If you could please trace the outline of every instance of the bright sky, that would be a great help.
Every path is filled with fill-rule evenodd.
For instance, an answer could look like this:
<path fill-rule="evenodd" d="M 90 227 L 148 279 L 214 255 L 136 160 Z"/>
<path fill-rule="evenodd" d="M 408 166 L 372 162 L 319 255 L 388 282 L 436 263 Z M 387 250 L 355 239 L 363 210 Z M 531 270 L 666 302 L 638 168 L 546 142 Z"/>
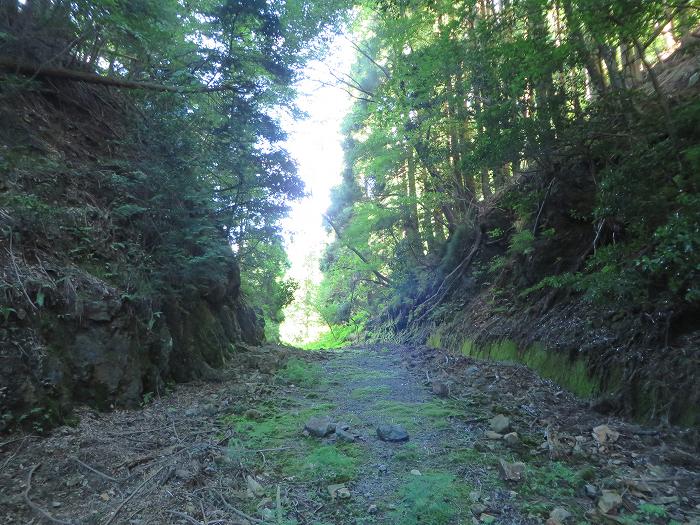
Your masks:
<path fill-rule="evenodd" d="M 351 99 L 342 89 L 320 83 L 334 84 L 335 80 L 328 69 L 339 76 L 349 71 L 354 57 L 352 46 L 346 39 L 337 38 L 325 60 L 310 63 L 305 72 L 304 79 L 298 86 L 299 95 L 298 106 L 308 114 L 308 119 L 296 121 L 283 120 L 283 125 L 289 136 L 286 147 L 297 162 L 299 175 L 305 183 L 309 196 L 294 204 L 291 213 L 284 223 L 287 252 L 292 266 L 288 275 L 301 283 L 307 280 L 318 283 L 321 278 L 318 262 L 328 239 L 323 223 L 322 213 L 330 206 L 330 189 L 340 183 L 343 164 L 340 129 L 341 122 L 350 109 Z M 299 343 L 316 338 L 324 328 L 318 316 L 308 319 L 309 314 L 294 307 L 287 309 L 285 321 L 280 328 L 282 341 Z M 297 295 L 299 299 L 303 294 L 303 289 Z"/>

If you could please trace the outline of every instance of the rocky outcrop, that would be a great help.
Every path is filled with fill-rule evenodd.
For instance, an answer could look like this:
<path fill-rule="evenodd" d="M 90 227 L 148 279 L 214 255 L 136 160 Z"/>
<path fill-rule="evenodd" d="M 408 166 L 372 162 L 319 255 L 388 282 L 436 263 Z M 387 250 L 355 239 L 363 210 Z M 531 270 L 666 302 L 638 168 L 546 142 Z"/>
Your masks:
<path fill-rule="evenodd" d="M 147 392 L 164 392 L 166 382 L 219 378 L 219 369 L 236 350 L 236 344 L 260 344 L 263 339 L 264 321 L 239 297 L 237 269 L 233 260 L 226 293 L 215 297 L 201 298 L 186 305 L 174 301 L 163 307 L 163 312 L 152 312 L 150 321 L 144 322 L 138 311 L 143 305 L 119 298 L 118 292 L 103 282 L 86 290 L 85 282 L 98 283 L 94 278 L 84 280 L 80 295 L 89 297 L 76 303 L 67 302 L 65 296 L 48 296 L 43 307 L 34 312 L 11 312 L 0 328 L 0 430 L 22 423 L 29 423 L 39 430 L 66 419 L 75 403 L 85 403 L 100 409 L 138 406 Z"/>

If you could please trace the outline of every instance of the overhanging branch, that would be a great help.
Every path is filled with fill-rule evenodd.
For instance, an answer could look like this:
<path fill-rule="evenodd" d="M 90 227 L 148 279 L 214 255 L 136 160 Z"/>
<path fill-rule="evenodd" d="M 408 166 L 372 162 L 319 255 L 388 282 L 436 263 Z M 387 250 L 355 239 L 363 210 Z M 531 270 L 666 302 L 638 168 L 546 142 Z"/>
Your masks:
<path fill-rule="evenodd" d="M 209 87 L 193 87 L 172 86 L 150 82 L 132 81 L 118 78 L 99 75 L 94 73 L 54 67 L 45 67 L 38 65 L 17 62 L 0 57 L 0 69 L 18 74 L 29 75 L 35 77 L 49 77 L 127 89 L 139 89 L 164 92 L 170 92 L 187 94 L 196 93 L 206 93 L 237 90 L 237 86 L 224 85 Z"/>
<path fill-rule="evenodd" d="M 342 237 L 338 229 L 328 216 L 326 214 L 322 214 L 323 218 L 327 221 L 336 234 L 338 238 L 343 244 L 360 258 L 362 262 L 366 264 L 381 283 L 385 285 L 393 285 L 393 281 L 384 275 L 374 268 L 365 256 L 358 250 L 345 241 Z"/>

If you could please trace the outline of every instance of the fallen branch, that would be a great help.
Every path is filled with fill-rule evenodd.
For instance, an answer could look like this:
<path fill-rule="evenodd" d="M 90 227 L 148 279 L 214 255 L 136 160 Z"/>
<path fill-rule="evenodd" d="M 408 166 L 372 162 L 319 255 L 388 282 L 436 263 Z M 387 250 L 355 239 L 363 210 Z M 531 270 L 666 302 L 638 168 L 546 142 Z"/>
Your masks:
<path fill-rule="evenodd" d="M 442 299 L 449 289 L 449 287 L 445 287 L 447 281 L 453 277 L 458 271 L 460 273 L 470 265 L 474 257 L 480 248 L 483 237 L 483 232 L 481 226 L 477 230 L 477 235 L 474 243 L 469 253 L 443 280 L 435 293 L 419 305 L 421 312 L 430 306 L 432 302 L 438 302 Z M 412 320 L 413 324 L 422 320 L 430 312 L 426 310 L 416 319 Z"/>
<path fill-rule="evenodd" d="M 375 276 L 385 285 L 392 285 L 393 281 L 379 272 L 379 271 L 373 268 L 371 264 L 365 256 L 355 248 L 348 243 L 344 241 L 338 229 L 328 216 L 326 214 L 322 214 L 324 218 L 335 232 L 338 238 L 343 244 L 360 258 L 370 269 Z"/>
<path fill-rule="evenodd" d="M 264 521 L 250 516 L 239 510 L 231 505 L 224 497 L 220 492 L 216 491 L 211 491 L 221 499 L 226 508 L 238 516 L 249 521 L 253 523 L 264 524 L 266 523 Z"/>
<path fill-rule="evenodd" d="M 71 456 L 70 459 L 77 463 L 88 470 L 111 482 L 119 482 L 123 481 L 108 475 L 94 468 L 78 459 L 77 457 Z"/>
<path fill-rule="evenodd" d="M 543 211 L 555 179 L 554 176 L 550 182 L 545 193 L 543 200 L 539 208 L 534 224 L 532 234 L 536 235 L 539 223 L 540 217 Z"/>
<path fill-rule="evenodd" d="M 193 524 L 194 525 L 202 525 L 202 522 L 199 521 L 193 518 L 187 514 L 182 512 L 175 511 L 169 510 L 164 511 L 168 514 L 171 514 L 185 520 L 186 521 Z"/>
<path fill-rule="evenodd" d="M 29 494 L 32 484 L 32 477 L 34 473 L 41 465 L 41 463 L 36 463 L 30 470 L 28 474 L 26 487 L 23 493 L 23 497 L 27 505 L 38 514 L 44 518 L 54 523 L 65 525 L 72 525 L 72 522 L 61 520 L 54 517 L 31 500 Z"/>

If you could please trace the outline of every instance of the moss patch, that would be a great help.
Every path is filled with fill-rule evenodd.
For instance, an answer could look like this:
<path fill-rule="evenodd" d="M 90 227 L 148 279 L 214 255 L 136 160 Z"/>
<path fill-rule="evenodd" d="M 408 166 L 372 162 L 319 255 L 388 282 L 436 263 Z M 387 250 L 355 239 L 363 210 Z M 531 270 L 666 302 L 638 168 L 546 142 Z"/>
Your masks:
<path fill-rule="evenodd" d="M 306 420 L 315 415 L 326 413 L 335 407 L 329 403 L 324 403 L 297 411 L 291 410 L 280 410 L 279 408 L 260 406 L 262 417 L 258 419 L 251 419 L 243 415 L 230 415 L 223 418 L 224 423 L 232 427 L 236 435 L 231 440 L 228 446 L 252 450 L 256 450 L 278 446 L 283 442 L 300 434 Z"/>
<path fill-rule="evenodd" d="M 585 359 L 571 359 L 568 354 L 546 349 L 543 344 L 535 344 L 521 352 L 513 340 L 503 340 L 484 347 L 479 347 L 470 340 L 463 340 L 456 348 L 461 354 L 466 356 L 490 360 L 521 363 L 538 372 L 541 376 L 552 380 L 576 394 L 586 399 L 600 392 L 600 378 L 590 377 Z M 442 341 L 442 337 L 439 331 L 428 338 L 428 345 L 433 348 L 440 348 Z"/>
<path fill-rule="evenodd" d="M 367 386 L 354 389 L 350 395 L 352 399 L 366 399 L 374 397 L 385 396 L 389 394 L 392 390 L 387 386 Z"/>
<path fill-rule="evenodd" d="M 435 399 L 427 402 L 419 403 L 415 403 L 386 400 L 380 400 L 374 403 L 374 408 L 377 412 L 390 420 L 390 422 L 400 424 L 405 426 L 409 429 L 418 427 L 422 420 L 428 419 L 435 428 L 444 428 L 449 425 L 448 421 L 450 417 L 459 417 L 464 415 L 463 411 L 457 408 L 455 404 L 449 401 Z"/>
<path fill-rule="evenodd" d="M 450 523 L 459 518 L 466 518 L 468 511 L 465 507 L 468 500 L 469 486 L 456 480 L 454 476 L 444 473 L 427 473 L 421 476 L 408 476 L 405 482 L 398 492 L 399 497 L 401 502 L 398 509 L 390 514 L 390 522 L 399 525 L 440 525 Z"/>
<path fill-rule="evenodd" d="M 545 519 L 553 507 L 559 505 L 563 506 L 576 515 L 578 507 L 571 502 L 577 491 L 585 484 L 585 480 L 589 477 L 589 473 L 586 469 L 577 471 L 560 462 L 551 462 L 540 466 L 528 465 L 525 474 L 525 480 L 519 491 L 527 501 L 523 505 L 523 510 L 529 514 Z"/>
<path fill-rule="evenodd" d="M 284 470 L 287 475 L 296 476 L 305 481 L 315 481 L 327 483 L 338 483 L 353 480 L 357 475 L 360 452 L 357 445 L 345 444 L 343 445 L 324 445 L 315 447 L 303 457 L 289 463 L 285 466 Z"/>
<path fill-rule="evenodd" d="M 289 383 L 308 388 L 321 385 L 326 382 L 323 376 L 323 370 L 320 365 L 293 358 L 288 361 L 285 367 L 278 372 L 278 376 Z"/>

